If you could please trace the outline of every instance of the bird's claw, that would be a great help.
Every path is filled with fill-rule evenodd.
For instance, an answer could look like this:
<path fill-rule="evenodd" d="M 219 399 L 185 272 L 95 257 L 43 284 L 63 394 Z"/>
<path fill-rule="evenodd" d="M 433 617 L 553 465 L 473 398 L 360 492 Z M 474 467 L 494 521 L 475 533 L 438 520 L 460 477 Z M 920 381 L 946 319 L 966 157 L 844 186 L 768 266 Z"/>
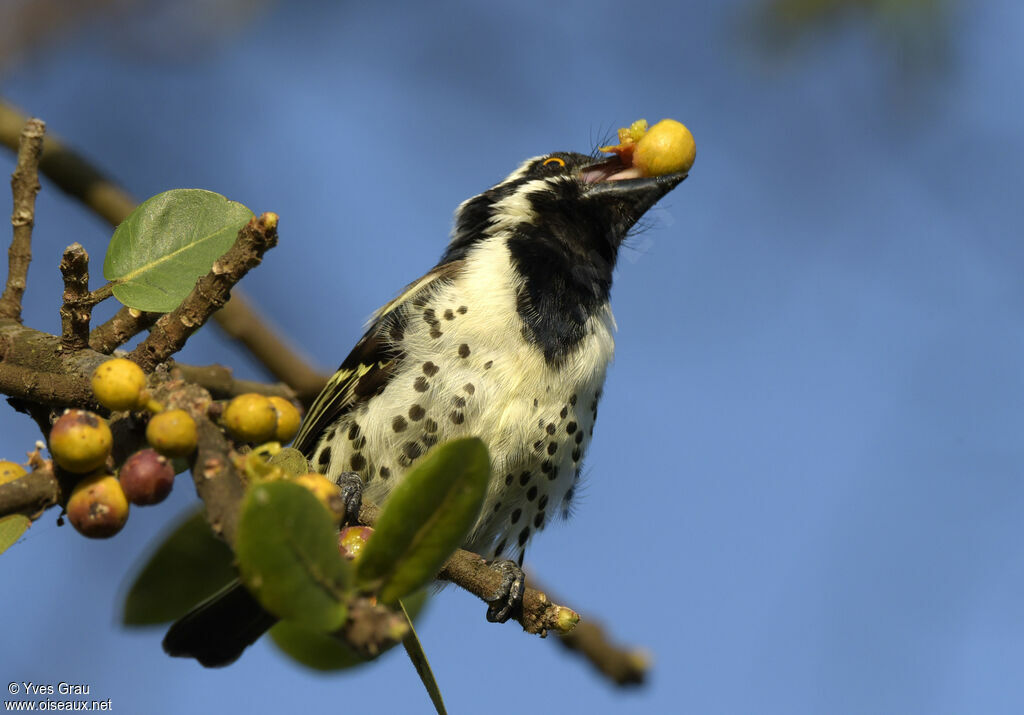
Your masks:
<path fill-rule="evenodd" d="M 362 502 L 364 482 L 357 472 L 343 472 L 336 481 L 340 489 L 345 508 L 343 523 L 350 524 L 357 523 Z"/>
<path fill-rule="evenodd" d="M 490 563 L 490 567 L 502 576 L 502 581 L 500 585 L 490 598 L 486 599 L 489 604 L 486 616 L 489 622 L 503 623 L 515 615 L 521 612 L 525 587 L 525 575 L 523 569 L 512 560 L 501 560 Z"/>

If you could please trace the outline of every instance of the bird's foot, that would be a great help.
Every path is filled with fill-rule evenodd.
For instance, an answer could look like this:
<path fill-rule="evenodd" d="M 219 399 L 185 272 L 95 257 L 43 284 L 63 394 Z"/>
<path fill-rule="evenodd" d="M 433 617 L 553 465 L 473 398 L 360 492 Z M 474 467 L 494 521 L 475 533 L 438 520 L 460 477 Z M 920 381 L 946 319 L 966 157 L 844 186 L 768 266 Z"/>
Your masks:
<path fill-rule="evenodd" d="M 364 483 L 360 475 L 355 472 L 344 472 L 338 478 L 337 483 L 340 489 L 345 508 L 344 524 L 357 524 L 362 501 Z"/>
<path fill-rule="evenodd" d="M 522 606 L 525 589 L 525 575 L 523 570 L 516 562 L 509 560 L 494 561 L 488 566 L 502 575 L 502 582 L 496 591 L 486 600 L 489 604 L 486 616 L 488 621 L 493 622 L 503 623 L 522 611 Z"/>

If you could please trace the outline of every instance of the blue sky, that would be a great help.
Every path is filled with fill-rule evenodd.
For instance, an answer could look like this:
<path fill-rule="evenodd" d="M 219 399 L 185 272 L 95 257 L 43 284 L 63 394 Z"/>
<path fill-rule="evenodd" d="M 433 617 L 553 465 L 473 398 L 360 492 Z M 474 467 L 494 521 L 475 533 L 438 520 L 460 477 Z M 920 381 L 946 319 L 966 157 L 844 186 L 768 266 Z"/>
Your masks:
<path fill-rule="evenodd" d="M 662 202 L 622 255 L 613 293 L 618 345 L 588 461 L 586 488 L 571 522 L 554 526 L 535 540 L 527 561 L 569 604 L 605 621 L 616 639 L 648 648 L 656 665 L 645 689 L 617 692 L 548 642 L 484 621 L 484 605 L 451 587 L 436 598 L 419 629 L 451 712 L 917 713 L 1012 713 L 1024 710 L 1024 549 L 1019 534 L 1024 501 L 1024 347 L 1020 188 L 1024 8 L 1006 0 L 964 4 L 954 13 L 943 63 L 936 71 L 901 71 L 907 57 L 866 25 L 840 26 L 783 55 L 763 54 L 752 39 L 748 3 L 646 3 L 641 12 L 613 2 L 482 4 L 447 2 L 418 7 L 300 2 L 274 7 L 244 27 L 193 47 L 178 26 L 101 20 L 0 75 L 0 92 L 92 157 L 140 199 L 173 187 L 202 187 L 281 217 L 281 243 L 243 283 L 260 307 L 324 369 L 340 363 L 370 313 L 438 259 L 457 203 L 491 185 L 528 156 L 555 150 L 590 150 L 604 134 L 639 117 L 680 119 L 693 130 L 699 151 L 690 179 Z M 0 679 L 87 683 L 118 712 L 279 712 L 286 708 L 422 712 L 429 706 L 411 667 L 398 653 L 356 673 L 327 677 L 309 673 L 261 642 L 232 667 L 216 672 L 162 656 L 159 631 L 124 632 L 115 625 L 125 577 L 161 529 L 196 501 L 190 484 L 181 477 L 168 503 L 134 513 L 122 535 L 105 543 L 84 540 L 49 514 L 0 560 Z M 39 206 L 26 320 L 39 329 L 58 330 L 59 251 L 75 239 L 92 252 L 96 278 L 110 230 L 44 181 Z M 234 365 L 246 377 L 259 370 L 211 328 L 192 340 L 185 359 Z M 19 458 L 38 436 L 30 420 L 8 411 L 0 444 L 5 458 Z"/>

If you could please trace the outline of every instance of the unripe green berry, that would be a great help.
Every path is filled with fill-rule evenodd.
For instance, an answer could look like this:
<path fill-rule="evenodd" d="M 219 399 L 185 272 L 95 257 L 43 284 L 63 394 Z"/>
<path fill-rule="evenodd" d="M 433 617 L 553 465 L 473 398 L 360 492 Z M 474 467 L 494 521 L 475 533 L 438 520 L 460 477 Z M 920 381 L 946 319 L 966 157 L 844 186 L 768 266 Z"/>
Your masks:
<path fill-rule="evenodd" d="M 268 398 L 277 415 L 277 424 L 274 439 L 283 444 L 289 443 L 298 431 L 301 421 L 301 417 L 297 408 L 290 401 L 278 396 L 272 396 Z"/>
<path fill-rule="evenodd" d="M 124 526 L 129 514 L 128 502 L 120 484 L 114 476 L 107 474 L 100 474 L 84 478 L 73 490 L 66 508 L 68 519 L 79 533 L 91 538 L 107 538 L 117 533 Z"/>
<path fill-rule="evenodd" d="M 248 393 L 238 396 L 231 400 L 224 413 L 223 420 L 224 424 L 234 439 L 243 442 L 261 443 L 274 439 L 277 428 L 277 413 L 271 401 L 265 396 L 255 393 Z"/>
<path fill-rule="evenodd" d="M 106 422 L 96 414 L 82 410 L 67 410 L 52 427 L 49 437 L 49 447 L 54 459 L 60 467 L 70 472 L 82 474 L 96 470 L 105 463 L 112 447 L 112 435 Z"/>
<path fill-rule="evenodd" d="M 196 423 L 187 411 L 179 409 L 174 409 L 154 415 L 150 420 L 146 429 L 146 440 L 159 453 L 168 457 L 184 457 L 189 455 L 196 449 L 198 436 Z"/>
<path fill-rule="evenodd" d="M 24 467 L 16 463 L 5 460 L 0 460 L 0 484 L 10 482 L 23 476 L 27 473 Z"/>
<path fill-rule="evenodd" d="M 112 411 L 140 409 L 145 403 L 144 392 L 146 381 L 145 373 L 135 362 L 121 358 L 116 358 L 105 362 L 94 371 L 91 382 L 93 392 L 98 402 Z"/>
<path fill-rule="evenodd" d="M 130 456 L 121 467 L 118 478 L 129 502 L 138 505 L 149 505 L 158 503 L 164 500 L 172 490 L 175 475 L 173 467 L 167 458 L 159 454 L 153 449 L 143 449 Z"/>

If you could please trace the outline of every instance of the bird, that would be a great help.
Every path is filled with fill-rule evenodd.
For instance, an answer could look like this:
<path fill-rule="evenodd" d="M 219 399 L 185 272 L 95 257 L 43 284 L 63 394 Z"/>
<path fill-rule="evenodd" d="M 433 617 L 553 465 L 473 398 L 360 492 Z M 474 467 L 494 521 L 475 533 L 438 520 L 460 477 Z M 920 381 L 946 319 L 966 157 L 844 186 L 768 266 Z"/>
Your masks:
<path fill-rule="evenodd" d="M 686 171 L 646 178 L 629 169 L 629 156 L 556 152 L 528 158 L 499 183 L 458 205 L 448 246 L 435 266 L 371 316 L 367 330 L 309 408 L 293 444 L 317 470 L 343 487 L 349 506 L 365 497 L 379 504 L 433 446 L 458 437 L 478 436 L 489 449 L 492 472 L 482 510 L 463 547 L 486 556 L 503 577 L 502 587 L 488 605 L 487 620 L 504 622 L 522 606 L 524 553 L 533 536 L 551 522 L 569 515 L 583 472 L 583 459 L 592 438 L 606 373 L 613 356 L 615 323 L 609 301 L 618 251 L 637 222 L 655 203 L 687 177 Z M 194 657 L 207 667 L 230 664 L 275 621 L 237 581 L 195 608 L 169 629 L 163 647 L 170 655 Z"/>

